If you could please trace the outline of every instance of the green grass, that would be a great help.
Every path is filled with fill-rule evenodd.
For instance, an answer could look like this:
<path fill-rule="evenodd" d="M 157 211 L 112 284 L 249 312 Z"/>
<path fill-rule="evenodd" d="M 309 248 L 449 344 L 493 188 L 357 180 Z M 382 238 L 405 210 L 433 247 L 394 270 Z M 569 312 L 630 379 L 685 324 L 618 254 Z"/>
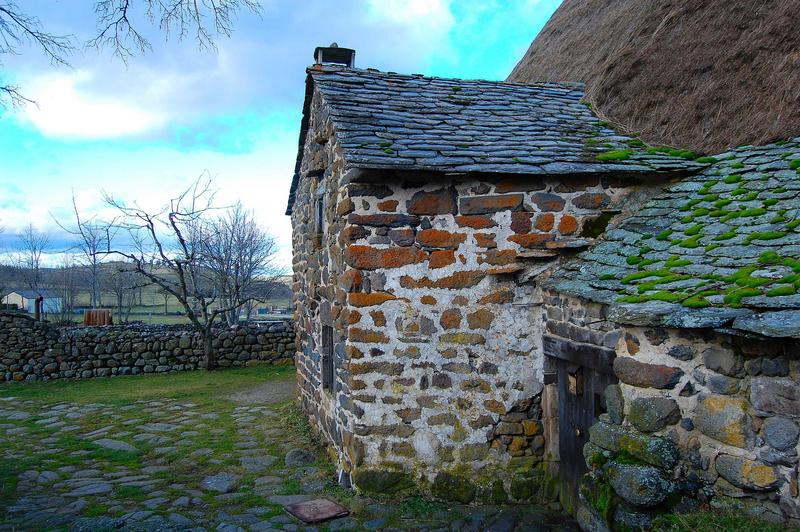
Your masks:
<path fill-rule="evenodd" d="M 271 378 L 288 375 L 294 372 L 294 368 L 290 366 L 261 366 L 251 368 L 222 370 L 213 372 L 199 371 L 158 375 L 146 375 L 88 379 L 79 381 L 58 381 L 43 383 L 31 383 L 0 387 L 0 397 L 11 396 L 21 399 L 34 399 L 47 403 L 67 402 L 83 403 L 98 403 L 124 405 L 139 400 L 154 400 L 165 398 L 212 402 L 220 401 L 220 397 L 248 387 L 258 385 Z"/>
<path fill-rule="evenodd" d="M 741 510 L 730 509 L 722 510 L 716 510 L 708 508 L 681 515 L 677 514 L 665 514 L 656 518 L 653 523 L 652 530 L 664 531 L 689 532 L 798 532 L 798 527 L 768 522 L 748 515 Z"/>
<path fill-rule="evenodd" d="M 88 517 L 94 517 L 103 516 L 108 513 L 108 506 L 96 502 L 92 502 L 83 510 L 82 514 Z"/>
<path fill-rule="evenodd" d="M 137 502 L 141 502 L 148 498 L 148 494 L 139 486 L 119 486 L 115 488 L 115 495 L 120 498 L 129 500 Z"/>

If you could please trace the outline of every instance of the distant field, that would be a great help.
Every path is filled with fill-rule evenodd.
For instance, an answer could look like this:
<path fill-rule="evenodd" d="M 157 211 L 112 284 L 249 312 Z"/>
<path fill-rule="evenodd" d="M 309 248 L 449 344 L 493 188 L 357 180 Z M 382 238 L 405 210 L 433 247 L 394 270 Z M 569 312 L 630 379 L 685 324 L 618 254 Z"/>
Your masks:
<path fill-rule="evenodd" d="M 142 288 L 141 298 L 137 295 L 136 300 L 129 317 L 129 321 L 138 321 L 155 324 L 186 324 L 190 321 L 183 314 L 183 308 L 173 296 L 169 295 L 166 299 L 166 306 L 164 296 L 159 293 L 155 287 Z M 268 300 L 263 306 L 270 306 L 278 308 L 292 308 L 292 299 L 284 298 Z M 101 295 L 98 307 L 115 309 L 116 303 L 114 295 L 106 293 Z M 76 307 L 89 307 L 91 298 L 89 292 L 81 292 L 76 297 L 75 303 Z M 254 313 L 253 319 L 285 319 L 290 318 L 292 314 L 258 315 Z M 83 323 L 83 316 L 77 314 L 72 316 L 73 320 L 77 323 Z M 114 315 L 115 322 L 118 323 L 119 317 Z"/>

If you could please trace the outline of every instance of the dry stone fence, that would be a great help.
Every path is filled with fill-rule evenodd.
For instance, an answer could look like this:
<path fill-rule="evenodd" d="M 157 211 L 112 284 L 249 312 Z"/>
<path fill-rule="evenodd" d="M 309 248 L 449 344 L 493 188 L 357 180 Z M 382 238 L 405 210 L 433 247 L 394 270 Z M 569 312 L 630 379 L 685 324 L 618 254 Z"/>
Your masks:
<path fill-rule="evenodd" d="M 44 322 L 37 322 L 24 315 L 0 312 L 0 381 L 37 381 L 57 379 L 101 377 L 194 370 L 199 368 L 203 359 L 202 340 L 197 332 L 184 325 L 128 325 L 101 327 L 63 327 Z M 218 365 L 222 367 L 242 367 L 260 362 L 279 363 L 291 363 L 294 352 L 294 332 L 292 323 L 281 321 L 263 327 L 243 326 L 234 329 L 218 328 L 214 342 L 218 355 Z"/>

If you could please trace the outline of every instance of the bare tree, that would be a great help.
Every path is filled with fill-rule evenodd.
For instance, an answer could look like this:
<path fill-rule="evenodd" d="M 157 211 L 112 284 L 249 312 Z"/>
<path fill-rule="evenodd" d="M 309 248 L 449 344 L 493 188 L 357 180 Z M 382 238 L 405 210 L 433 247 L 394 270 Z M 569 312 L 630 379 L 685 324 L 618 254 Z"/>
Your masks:
<path fill-rule="evenodd" d="M 163 315 L 167 317 L 169 310 L 169 300 L 171 296 L 170 292 L 160 287 L 157 291 L 164 301 L 163 311 Z"/>
<path fill-rule="evenodd" d="M 44 252 L 49 246 L 49 237 L 43 232 L 38 231 L 32 224 L 28 224 L 18 236 L 20 250 L 16 256 L 16 264 L 22 276 L 23 281 L 29 289 L 37 291 L 41 289 L 43 280 L 42 271 L 42 260 Z"/>
<path fill-rule="evenodd" d="M 11 277 L 11 268 L 6 263 L 5 258 L 5 250 L 0 247 L 0 303 L 2 303 L 2 298 L 7 295 L 6 291 L 10 285 Z M 0 238 L 2 235 L 5 228 L 0 224 Z"/>
<path fill-rule="evenodd" d="M 51 214 L 56 223 L 66 232 L 72 236 L 76 241 L 72 249 L 80 255 L 82 264 L 85 270 L 90 297 L 90 306 L 94 308 L 100 304 L 99 297 L 100 279 L 102 272 L 101 253 L 110 247 L 115 233 L 115 227 L 113 222 L 99 222 L 97 217 L 83 218 L 78 209 L 75 196 L 73 190 L 72 203 L 74 219 L 74 225 L 70 226 L 65 225 Z"/>
<path fill-rule="evenodd" d="M 231 36 L 235 16 L 244 9 L 257 15 L 261 13 L 260 3 L 256 0 L 98 0 L 94 3 L 97 29 L 93 37 L 84 44 L 89 47 L 110 48 L 113 54 L 125 61 L 137 53 L 144 53 L 151 48 L 150 42 L 143 36 L 144 30 L 135 25 L 142 20 L 156 26 L 167 38 L 174 33 L 179 41 L 192 34 L 202 49 L 214 49 L 216 35 Z M 54 64 L 69 65 L 68 57 L 79 47 L 74 35 L 57 35 L 45 29 L 38 17 L 25 13 L 14 0 L 0 0 L 0 54 L 19 54 L 24 46 L 34 45 Z M 31 103 L 15 85 L 0 85 L 0 106 Z"/>
<path fill-rule="evenodd" d="M 75 49 L 74 38 L 70 35 L 57 35 L 44 30 L 40 20 L 36 17 L 23 13 L 15 1 L 0 1 L 0 54 L 18 54 L 21 48 L 28 45 L 35 45 L 53 64 L 67 65 L 67 58 Z M 21 105 L 32 102 L 22 94 L 16 85 L 0 85 L 0 105 L 5 106 L 8 102 L 15 106 Z"/>
<path fill-rule="evenodd" d="M 72 256 L 68 254 L 64 254 L 61 263 L 53 273 L 51 284 L 62 299 L 62 303 L 59 314 L 58 320 L 61 322 L 71 321 L 78 289 L 76 264 Z"/>
<path fill-rule="evenodd" d="M 215 49 L 215 35 L 231 36 L 233 19 L 240 10 L 248 10 L 253 13 L 261 13 L 260 2 L 253 0 L 100 0 L 95 3 L 95 11 L 97 18 L 97 35 L 86 44 L 99 48 L 110 47 L 115 55 L 125 61 L 137 53 L 143 53 L 151 49 L 151 44 L 133 24 L 131 14 L 137 5 L 144 8 L 144 16 L 153 24 L 157 23 L 159 28 L 166 37 L 175 34 L 180 41 L 192 33 L 201 49 Z"/>
<path fill-rule="evenodd" d="M 126 232 L 132 245 L 128 247 L 110 247 L 105 253 L 123 257 L 129 261 L 134 270 L 177 300 L 194 328 L 202 335 L 204 343 L 204 367 L 209 370 L 215 367 L 216 358 L 213 346 L 213 328 L 218 319 L 246 304 L 253 296 L 240 290 L 225 297 L 220 293 L 219 276 L 207 266 L 214 262 L 206 255 L 208 248 L 201 240 L 209 235 L 208 227 L 214 223 L 213 214 L 223 210 L 214 206 L 214 195 L 208 179 L 201 179 L 157 212 L 150 212 L 136 205 L 131 206 L 110 196 L 106 196 L 107 203 L 121 214 L 115 223 L 116 227 Z"/>
<path fill-rule="evenodd" d="M 271 280 L 279 274 L 274 262 L 276 247 L 274 239 L 257 225 L 252 211 L 245 210 L 238 201 L 234 206 L 226 210 L 224 214 L 197 226 L 202 233 L 196 238 L 200 245 L 200 255 L 201 265 L 209 271 L 222 306 L 230 309 L 226 314 L 227 323 L 232 326 L 239 323 L 243 302 L 251 303 L 257 300 L 262 301 L 268 297 L 264 281 Z M 248 304 L 249 310 L 253 306 Z"/>
<path fill-rule="evenodd" d="M 128 262 L 117 262 L 106 265 L 108 270 L 104 276 L 104 286 L 107 291 L 113 294 L 115 301 L 115 313 L 119 322 L 126 323 L 129 321 L 130 314 L 135 301 L 137 290 L 147 283 L 143 276 L 136 271 Z"/>

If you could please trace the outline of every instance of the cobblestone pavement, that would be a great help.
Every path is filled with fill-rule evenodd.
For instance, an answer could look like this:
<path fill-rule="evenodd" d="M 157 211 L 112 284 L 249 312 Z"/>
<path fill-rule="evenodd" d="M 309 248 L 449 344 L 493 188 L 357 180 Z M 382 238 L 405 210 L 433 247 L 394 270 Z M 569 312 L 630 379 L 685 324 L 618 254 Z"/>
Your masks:
<path fill-rule="evenodd" d="M 54 403 L 0 396 L 0 531 L 21 530 L 180 530 L 255 531 L 278 530 L 524 530 L 577 529 L 571 520 L 559 513 L 535 507 L 454 507 L 418 498 L 389 503 L 359 497 L 335 486 L 333 470 L 305 432 L 290 400 L 265 404 L 238 404 L 232 401 L 196 402 L 189 400 L 167 399 L 108 404 Z M 339 501 L 351 510 L 351 516 L 310 527 L 288 515 L 281 505 L 322 495 Z"/>

